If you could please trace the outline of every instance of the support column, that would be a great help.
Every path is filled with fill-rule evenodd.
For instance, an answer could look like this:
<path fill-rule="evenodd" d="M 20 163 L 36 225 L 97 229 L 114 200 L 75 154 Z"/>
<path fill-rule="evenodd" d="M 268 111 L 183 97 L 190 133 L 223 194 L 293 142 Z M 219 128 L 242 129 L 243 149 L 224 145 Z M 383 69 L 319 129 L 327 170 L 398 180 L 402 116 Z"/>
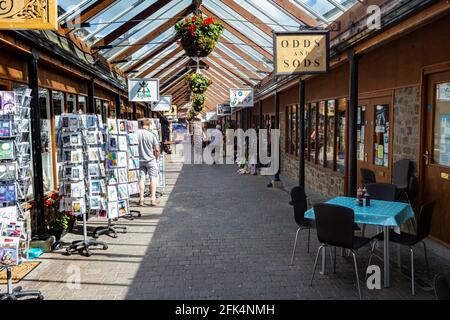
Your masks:
<path fill-rule="evenodd" d="M 276 92 L 275 95 L 275 105 L 276 109 L 275 120 L 275 129 L 281 130 L 280 129 L 280 96 L 278 92 Z M 280 182 L 281 160 L 281 146 L 279 149 L 279 154 L 280 164 L 277 172 L 274 179 L 275 182 Z M 272 140 L 272 144 L 274 143 Z"/>
<path fill-rule="evenodd" d="M 299 143 L 299 185 L 305 189 L 305 143 L 304 145 L 305 137 L 305 84 L 306 84 L 305 80 L 300 80 L 299 85 Z"/>
<path fill-rule="evenodd" d="M 121 117 L 121 103 L 120 96 L 118 93 L 115 97 L 115 103 L 116 111 L 116 115 L 117 119 L 120 119 Z"/>
<path fill-rule="evenodd" d="M 32 56 L 28 62 L 28 82 L 29 87 L 32 91 L 31 95 L 32 95 L 30 107 L 31 107 L 31 130 L 33 162 L 33 181 L 34 197 L 36 204 L 35 211 L 36 209 L 37 225 L 37 239 L 44 240 L 46 235 L 45 220 L 44 193 L 42 161 L 41 125 L 40 115 L 39 100 L 38 68 L 39 53 L 33 49 Z"/>
<path fill-rule="evenodd" d="M 132 102 L 132 118 L 135 122 L 137 119 L 137 110 L 136 103 L 134 102 Z"/>
<path fill-rule="evenodd" d="M 263 109 L 263 103 L 261 99 L 259 102 L 259 125 L 260 129 L 263 129 L 264 122 Z"/>
<path fill-rule="evenodd" d="M 88 83 L 88 102 L 87 100 L 88 108 L 88 113 L 93 114 L 95 114 L 96 110 L 95 109 L 94 88 L 94 81 L 92 78 Z"/>
<path fill-rule="evenodd" d="M 347 195 L 351 197 L 356 196 L 357 182 L 357 118 L 358 96 L 359 59 L 361 58 L 352 51 L 348 54 L 350 68 L 349 99 L 348 129 L 348 158 L 348 186 Z"/>

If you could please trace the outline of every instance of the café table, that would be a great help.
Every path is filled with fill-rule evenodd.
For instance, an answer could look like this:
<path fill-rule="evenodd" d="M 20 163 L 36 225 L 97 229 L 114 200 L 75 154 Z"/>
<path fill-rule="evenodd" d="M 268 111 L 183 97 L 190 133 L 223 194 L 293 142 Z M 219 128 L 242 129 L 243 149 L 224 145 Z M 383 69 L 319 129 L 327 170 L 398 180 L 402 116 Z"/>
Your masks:
<path fill-rule="evenodd" d="M 356 198 L 342 197 L 337 197 L 325 203 L 343 206 L 352 209 L 355 215 L 355 223 L 380 226 L 383 230 L 384 239 L 383 243 L 384 277 L 384 287 L 387 288 L 390 286 L 390 282 L 389 267 L 390 263 L 389 254 L 389 230 L 392 228 L 398 228 L 410 219 L 414 218 L 414 212 L 412 208 L 408 203 L 374 200 L 370 200 L 370 206 L 361 206 L 356 203 Z M 312 208 L 305 212 L 305 218 L 315 220 L 314 209 Z M 325 272 L 325 254 L 322 254 L 322 271 Z"/>

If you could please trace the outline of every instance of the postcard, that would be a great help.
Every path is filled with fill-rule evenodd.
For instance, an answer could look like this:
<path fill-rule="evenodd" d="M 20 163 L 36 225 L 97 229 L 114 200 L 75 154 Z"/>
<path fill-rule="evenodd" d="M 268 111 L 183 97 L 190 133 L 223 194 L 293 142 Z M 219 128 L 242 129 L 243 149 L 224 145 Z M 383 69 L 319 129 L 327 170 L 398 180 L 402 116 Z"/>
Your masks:
<path fill-rule="evenodd" d="M 80 128 L 81 122 L 81 117 L 78 115 L 69 115 L 68 118 L 68 127 L 74 130 Z"/>
<path fill-rule="evenodd" d="M 118 139 L 118 149 L 121 151 L 127 151 L 128 149 L 128 145 L 127 136 L 119 136 Z"/>
<path fill-rule="evenodd" d="M 9 120 L 0 120 L 0 137 L 11 137 L 13 134 L 13 129 L 12 122 Z"/>
<path fill-rule="evenodd" d="M 72 201 L 72 206 L 71 204 L 73 216 L 74 215 L 77 216 L 84 214 L 86 211 L 85 203 L 84 199 L 78 199 L 80 200 L 76 200 Z"/>
<path fill-rule="evenodd" d="M 18 238 L 23 237 L 25 233 L 24 230 L 24 222 L 12 221 L 6 222 L 8 221 L 4 221 L 2 224 L 2 229 L 0 229 L 0 236 L 5 237 L 13 237 Z"/>
<path fill-rule="evenodd" d="M 139 157 L 139 150 L 138 146 L 130 146 L 130 153 L 132 157 Z"/>
<path fill-rule="evenodd" d="M 100 210 L 101 208 L 101 197 L 97 196 L 93 196 L 89 198 L 90 203 L 89 206 L 91 210 Z"/>
<path fill-rule="evenodd" d="M 118 192 L 118 197 L 120 200 L 124 200 L 129 198 L 128 189 L 128 185 L 126 184 L 119 184 L 117 188 Z"/>
<path fill-rule="evenodd" d="M 115 119 L 107 119 L 107 132 L 110 134 L 116 134 L 116 136 L 119 132 L 118 131 L 117 124 L 117 120 Z"/>
<path fill-rule="evenodd" d="M 17 162 L 11 162 L 9 163 L 0 163 L 0 181 L 9 181 L 16 180 L 18 177 Z"/>
<path fill-rule="evenodd" d="M 0 237 L 0 266 L 13 266 L 18 264 L 19 262 L 19 238 Z"/>
<path fill-rule="evenodd" d="M 127 168 L 121 168 L 117 170 L 118 178 L 118 183 L 120 184 L 129 182 L 128 181 L 128 172 Z"/>
<path fill-rule="evenodd" d="M 118 205 L 118 203 L 116 202 L 109 202 L 108 205 L 108 218 L 111 219 L 115 219 L 119 218 Z"/>
<path fill-rule="evenodd" d="M 108 185 L 113 185 L 117 184 L 119 180 L 118 177 L 118 169 L 113 169 L 108 171 L 108 177 L 107 179 Z"/>
<path fill-rule="evenodd" d="M 17 197 L 16 186 L 15 184 L 8 184 L 4 185 L 0 185 L 0 203 L 9 203 L 17 201 Z"/>
<path fill-rule="evenodd" d="M 128 135 L 128 139 L 129 145 L 137 145 L 139 144 L 138 135 L 134 133 L 131 133 Z"/>
<path fill-rule="evenodd" d="M 89 182 L 89 190 L 91 195 L 100 194 L 102 193 L 101 187 L 100 180 L 93 180 Z"/>
<path fill-rule="evenodd" d="M 87 125 L 86 124 L 87 129 L 97 129 L 97 123 L 98 119 L 96 115 L 87 115 L 86 119 Z"/>
<path fill-rule="evenodd" d="M 85 185 L 83 181 L 81 182 L 73 183 L 72 182 L 70 186 L 71 192 L 70 194 L 72 198 L 81 198 L 85 196 Z"/>
<path fill-rule="evenodd" d="M 128 182 L 137 182 L 138 180 L 138 172 L 136 171 L 128 171 Z"/>
<path fill-rule="evenodd" d="M 118 128 L 119 134 L 124 135 L 128 134 L 127 133 L 127 121 L 125 120 L 118 120 Z"/>
<path fill-rule="evenodd" d="M 14 114 L 16 110 L 16 95 L 14 91 L 4 91 L 0 93 L 2 98 L 1 101 L 0 110 L 0 114 L 3 115 Z"/>
<path fill-rule="evenodd" d="M 133 182 L 135 183 L 129 183 L 128 186 L 128 190 L 129 196 L 139 194 L 140 190 L 139 192 L 139 186 L 137 182 Z"/>
<path fill-rule="evenodd" d="M 100 163 L 99 166 L 99 172 L 101 177 L 105 177 L 106 175 L 106 171 L 104 163 Z"/>
<path fill-rule="evenodd" d="M 113 202 L 118 200 L 118 196 L 117 187 L 115 186 L 107 186 L 107 190 L 108 200 L 109 202 Z"/>
<path fill-rule="evenodd" d="M 100 149 L 98 148 L 89 148 L 88 151 L 88 157 L 89 161 L 100 161 L 100 153 L 99 155 Z"/>
<path fill-rule="evenodd" d="M 128 215 L 129 214 L 128 209 L 128 202 L 127 200 L 123 200 L 118 202 L 118 211 L 119 217 L 123 217 Z"/>
<path fill-rule="evenodd" d="M 100 177 L 100 168 L 99 164 L 96 163 L 92 164 L 92 163 L 88 165 L 88 167 L 89 177 L 93 178 L 97 178 Z"/>
<path fill-rule="evenodd" d="M 117 167 L 127 167 L 128 162 L 127 153 L 128 152 L 117 152 Z"/>
<path fill-rule="evenodd" d="M 128 132 L 131 133 L 136 132 L 138 130 L 139 126 L 139 125 L 138 121 L 128 121 L 127 124 L 128 128 Z"/>
<path fill-rule="evenodd" d="M 4 141 L 0 141 L 0 160 L 10 160 L 14 159 L 14 150 L 13 141 L 11 140 L 8 140 Z"/>
<path fill-rule="evenodd" d="M 10 221 L 17 221 L 18 215 L 18 210 L 16 206 L 12 206 L 8 207 L 0 207 L 0 219 Z"/>
<path fill-rule="evenodd" d="M 89 145 L 95 145 L 99 144 L 98 137 L 98 133 L 96 132 L 88 132 L 86 136 L 86 143 Z"/>
<path fill-rule="evenodd" d="M 114 151 L 119 149 L 119 147 L 118 136 L 114 135 L 109 135 L 108 138 L 108 148 L 110 151 Z"/>
<path fill-rule="evenodd" d="M 100 210 L 98 213 L 98 217 L 103 219 L 107 218 L 107 216 L 108 212 L 105 210 Z"/>

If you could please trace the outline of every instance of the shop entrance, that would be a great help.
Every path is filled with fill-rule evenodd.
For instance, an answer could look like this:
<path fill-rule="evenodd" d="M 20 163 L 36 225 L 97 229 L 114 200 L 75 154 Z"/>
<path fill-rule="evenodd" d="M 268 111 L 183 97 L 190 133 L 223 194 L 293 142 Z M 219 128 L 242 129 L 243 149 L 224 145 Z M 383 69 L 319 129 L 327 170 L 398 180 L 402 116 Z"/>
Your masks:
<path fill-rule="evenodd" d="M 423 175 L 422 180 L 423 200 L 426 202 L 435 200 L 436 204 L 432 224 L 431 235 L 449 246 L 450 244 L 450 234 L 447 229 L 450 225 L 450 126 L 450 71 L 431 74 L 426 78 L 427 82 L 426 91 L 426 102 L 424 114 L 425 137 L 423 148 Z"/>
<path fill-rule="evenodd" d="M 366 168 L 372 170 L 375 174 L 377 182 L 390 182 L 391 178 L 391 158 L 392 125 L 393 121 L 392 114 L 392 96 L 382 96 L 384 97 L 368 98 L 359 100 L 357 123 L 357 149 L 358 171 L 358 186 L 361 186 L 361 180 L 360 168 Z"/>

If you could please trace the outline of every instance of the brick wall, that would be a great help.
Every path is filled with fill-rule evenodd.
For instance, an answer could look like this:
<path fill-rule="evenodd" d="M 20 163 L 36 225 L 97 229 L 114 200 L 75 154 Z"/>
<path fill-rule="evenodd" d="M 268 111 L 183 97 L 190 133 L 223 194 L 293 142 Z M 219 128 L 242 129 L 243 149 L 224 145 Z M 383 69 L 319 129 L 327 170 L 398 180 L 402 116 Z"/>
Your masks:
<path fill-rule="evenodd" d="M 417 176 L 419 145 L 419 133 L 420 127 L 419 114 L 420 88 L 416 85 L 415 87 L 411 87 L 396 89 L 394 93 L 394 124 L 393 147 L 393 163 L 402 159 L 411 159 L 414 163 L 414 171 Z"/>

